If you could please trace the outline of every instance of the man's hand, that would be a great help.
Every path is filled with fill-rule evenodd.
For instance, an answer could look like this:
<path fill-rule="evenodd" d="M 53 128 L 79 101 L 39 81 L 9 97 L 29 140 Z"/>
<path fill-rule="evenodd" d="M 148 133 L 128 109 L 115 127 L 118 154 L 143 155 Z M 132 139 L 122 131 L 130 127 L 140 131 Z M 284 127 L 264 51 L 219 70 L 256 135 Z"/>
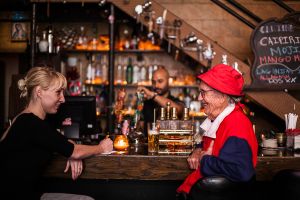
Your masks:
<path fill-rule="evenodd" d="M 150 90 L 145 87 L 140 86 L 140 87 L 137 88 L 138 93 L 139 92 L 143 92 L 144 94 L 144 98 L 148 100 L 152 99 L 154 96 L 155 94 L 156 93 Z"/>
<path fill-rule="evenodd" d="M 212 155 L 212 151 L 214 142 L 213 140 L 210 144 L 209 148 L 205 151 L 203 151 L 200 149 L 195 149 L 192 153 L 188 158 L 187 160 L 189 165 L 190 169 L 198 169 L 202 158 L 203 158 L 204 155 Z"/>

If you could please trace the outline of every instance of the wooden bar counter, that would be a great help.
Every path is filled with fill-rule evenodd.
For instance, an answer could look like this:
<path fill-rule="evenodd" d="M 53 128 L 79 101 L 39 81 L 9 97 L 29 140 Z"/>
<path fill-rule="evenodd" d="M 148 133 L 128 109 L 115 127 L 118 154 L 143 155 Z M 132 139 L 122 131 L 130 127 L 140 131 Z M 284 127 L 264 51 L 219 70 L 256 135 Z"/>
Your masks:
<path fill-rule="evenodd" d="M 81 176 L 82 179 L 102 179 L 107 180 L 112 179 L 135 180 L 184 180 L 187 175 L 192 171 L 188 169 L 187 159 L 188 155 L 169 155 L 165 154 L 153 155 L 147 155 L 147 145 L 141 145 L 139 146 L 131 146 L 127 152 L 120 153 L 118 152 L 108 155 L 99 155 L 85 159 L 84 164 L 84 170 Z M 279 149 L 273 150 L 267 149 L 263 149 L 259 151 L 258 163 L 256 168 L 257 178 L 258 181 L 266 181 L 271 180 L 274 175 L 279 171 L 285 169 L 300 169 L 300 154 L 295 154 L 285 149 Z M 55 155 L 45 174 L 45 177 L 66 178 L 70 179 L 70 174 L 66 174 L 63 172 L 66 164 L 66 158 L 61 156 Z"/>

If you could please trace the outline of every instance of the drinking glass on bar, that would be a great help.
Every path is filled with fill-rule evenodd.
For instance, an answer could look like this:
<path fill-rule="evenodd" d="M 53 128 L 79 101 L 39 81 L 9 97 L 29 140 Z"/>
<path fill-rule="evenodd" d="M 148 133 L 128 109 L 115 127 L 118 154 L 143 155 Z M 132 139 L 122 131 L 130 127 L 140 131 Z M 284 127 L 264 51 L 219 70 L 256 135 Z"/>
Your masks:
<path fill-rule="evenodd" d="M 154 153 L 158 153 L 159 145 L 159 133 L 157 129 L 156 128 L 155 123 L 153 123 L 152 126 L 152 128 L 148 130 L 148 152 Z"/>

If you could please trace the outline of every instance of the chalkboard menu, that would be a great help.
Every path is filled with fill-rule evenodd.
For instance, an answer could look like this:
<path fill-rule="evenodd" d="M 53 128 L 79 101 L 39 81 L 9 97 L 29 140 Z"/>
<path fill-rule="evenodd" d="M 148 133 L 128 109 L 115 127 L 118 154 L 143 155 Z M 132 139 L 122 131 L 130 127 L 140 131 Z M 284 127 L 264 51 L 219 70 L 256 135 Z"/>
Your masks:
<path fill-rule="evenodd" d="M 251 43 L 252 49 L 255 55 L 255 60 L 252 67 L 252 77 L 253 81 L 252 86 L 254 88 L 283 89 L 300 89 L 300 12 L 286 15 L 283 19 L 271 19 L 264 21 L 257 26 L 251 36 Z"/>

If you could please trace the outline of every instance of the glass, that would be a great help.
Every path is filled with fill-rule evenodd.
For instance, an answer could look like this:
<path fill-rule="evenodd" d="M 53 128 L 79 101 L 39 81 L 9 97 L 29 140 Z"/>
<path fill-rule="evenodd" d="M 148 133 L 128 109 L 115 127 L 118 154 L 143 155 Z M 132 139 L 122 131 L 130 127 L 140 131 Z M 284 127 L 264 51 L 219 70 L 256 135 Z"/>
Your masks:
<path fill-rule="evenodd" d="M 200 94 L 203 99 L 205 97 L 205 93 L 208 92 L 213 91 L 215 90 L 199 90 L 199 96 Z"/>
<path fill-rule="evenodd" d="M 115 149 L 119 151 L 123 151 L 127 150 L 128 146 L 129 148 L 129 143 L 127 137 L 124 135 L 116 135 L 116 137 L 115 137 L 113 145 Z"/>
<path fill-rule="evenodd" d="M 148 131 L 148 152 L 153 152 L 157 153 L 159 149 L 159 133 L 156 128 L 157 127 L 151 127 L 153 128 Z"/>

